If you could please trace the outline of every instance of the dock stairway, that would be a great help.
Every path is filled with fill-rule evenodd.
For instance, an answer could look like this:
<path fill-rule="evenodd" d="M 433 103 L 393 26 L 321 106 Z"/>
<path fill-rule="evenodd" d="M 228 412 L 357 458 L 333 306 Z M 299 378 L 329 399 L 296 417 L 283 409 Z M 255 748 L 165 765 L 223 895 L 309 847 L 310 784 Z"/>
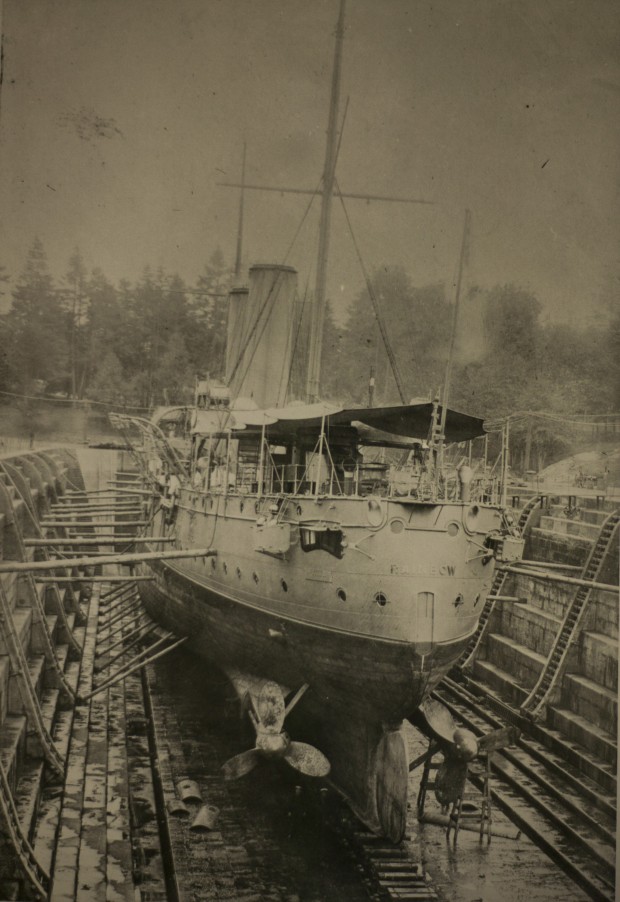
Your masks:
<path fill-rule="evenodd" d="M 455 666 L 452 673 L 471 669 L 472 663 L 481 645 L 495 605 L 496 598 L 502 594 L 508 575 L 507 571 L 498 569 L 495 573 L 493 581 L 482 610 L 476 630 Z M 517 524 L 517 528 L 522 536 L 523 536 L 530 520 L 536 508 L 542 500 L 541 495 L 534 495 L 528 501 L 521 511 Z"/>
<path fill-rule="evenodd" d="M 521 713 L 533 719 L 543 715 L 549 702 L 558 689 L 567 661 L 569 652 L 581 628 L 593 590 L 591 586 L 583 585 L 577 589 L 567 610 L 546 662 L 535 685 L 521 706 Z M 592 549 L 584 567 L 581 578 L 593 582 L 597 581 L 608 552 L 616 539 L 620 522 L 620 508 L 609 515 L 604 522 L 597 540 Z"/>

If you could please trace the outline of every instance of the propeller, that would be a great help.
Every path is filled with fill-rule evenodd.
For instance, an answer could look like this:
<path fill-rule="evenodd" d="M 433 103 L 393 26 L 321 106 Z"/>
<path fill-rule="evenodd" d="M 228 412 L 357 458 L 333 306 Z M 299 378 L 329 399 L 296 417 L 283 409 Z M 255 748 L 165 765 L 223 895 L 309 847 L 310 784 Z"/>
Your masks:
<path fill-rule="evenodd" d="M 286 706 L 281 688 L 277 683 L 269 681 L 263 684 L 256 700 L 251 693 L 247 694 L 249 715 L 256 733 L 256 744 L 254 748 L 241 753 L 229 759 L 222 767 L 225 780 L 238 779 L 253 770 L 261 758 L 281 758 L 296 770 L 305 775 L 313 777 L 326 777 L 330 771 L 330 764 L 326 756 L 315 747 L 305 742 L 292 741 L 282 728 L 286 716 L 298 702 L 308 687 L 305 683 Z"/>
<path fill-rule="evenodd" d="M 487 753 L 516 743 L 520 732 L 514 727 L 501 728 L 477 737 L 472 731 L 458 726 L 451 713 L 442 703 L 434 699 L 429 699 L 418 708 L 422 722 L 438 743 L 445 758 L 439 767 L 435 779 L 435 792 L 437 799 L 442 806 L 446 806 L 456 801 L 462 794 L 470 763 L 481 753 Z"/>

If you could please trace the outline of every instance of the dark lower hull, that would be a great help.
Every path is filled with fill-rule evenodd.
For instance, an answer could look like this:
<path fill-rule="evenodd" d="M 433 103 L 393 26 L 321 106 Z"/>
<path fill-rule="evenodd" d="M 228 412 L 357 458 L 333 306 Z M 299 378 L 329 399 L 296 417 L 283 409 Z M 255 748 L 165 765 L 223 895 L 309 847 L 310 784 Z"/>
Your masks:
<path fill-rule="evenodd" d="M 159 563 L 153 569 L 157 579 L 139 584 L 141 596 L 150 615 L 171 630 L 188 637 L 191 649 L 228 672 L 232 669 L 277 682 L 293 691 L 307 683 L 310 687 L 286 726 L 295 738 L 308 740 L 326 753 L 331 765 L 330 781 L 349 802 L 358 816 L 373 830 L 398 843 L 405 833 L 407 817 L 408 752 L 401 722 L 417 708 L 459 656 L 469 637 L 447 645 L 414 644 L 378 640 L 279 618 L 198 584 L 178 569 Z"/>
<path fill-rule="evenodd" d="M 457 659 L 468 638 L 446 645 L 415 644 L 374 639 L 280 618 L 215 592 L 191 580 L 180 570 L 160 563 L 155 569 L 157 579 L 152 583 L 140 583 L 140 591 L 147 610 L 154 619 L 180 634 L 189 636 L 189 644 L 194 651 L 223 668 L 234 668 L 276 681 L 294 689 L 305 683 L 310 684 L 313 698 L 322 705 L 344 710 L 364 719 L 395 724 L 414 711 Z"/>

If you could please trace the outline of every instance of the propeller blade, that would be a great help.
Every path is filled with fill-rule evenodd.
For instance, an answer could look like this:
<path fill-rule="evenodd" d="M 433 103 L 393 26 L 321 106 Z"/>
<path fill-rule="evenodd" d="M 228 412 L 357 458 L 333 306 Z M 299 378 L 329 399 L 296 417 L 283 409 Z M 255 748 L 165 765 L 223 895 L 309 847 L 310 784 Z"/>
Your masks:
<path fill-rule="evenodd" d="M 305 742 L 291 741 L 284 754 L 284 758 L 289 765 L 303 774 L 312 777 L 324 777 L 329 774 L 331 767 L 329 762 L 325 755 L 313 746 Z"/>
<path fill-rule="evenodd" d="M 273 733 L 280 733 L 284 722 L 285 714 L 285 703 L 281 687 L 275 682 L 269 681 L 264 683 L 257 698 L 256 707 L 257 713 L 261 723 L 261 727 L 264 732 Z"/>
<path fill-rule="evenodd" d="M 520 731 L 517 727 L 511 726 L 498 729 L 490 732 L 478 738 L 479 751 L 490 752 L 501 749 L 507 746 L 516 744 L 520 736 Z"/>
<path fill-rule="evenodd" d="M 229 759 L 222 767 L 225 780 L 234 780 L 242 777 L 254 769 L 258 762 L 260 757 L 259 753 L 255 748 L 241 753 Z"/>
<path fill-rule="evenodd" d="M 437 738 L 451 744 L 453 743 L 453 738 L 457 725 L 450 712 L 443 704 L 436 700 L 432 699 L 428 699 L 420 706 L 419 710 L 428 725 Z"/>

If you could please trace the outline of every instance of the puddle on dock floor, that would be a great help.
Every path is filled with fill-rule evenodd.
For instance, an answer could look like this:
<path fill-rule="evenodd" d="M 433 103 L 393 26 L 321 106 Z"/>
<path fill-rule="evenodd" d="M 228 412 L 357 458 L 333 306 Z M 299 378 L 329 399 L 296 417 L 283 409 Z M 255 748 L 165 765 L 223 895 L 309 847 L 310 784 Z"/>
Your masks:
<path fill-rule="evenodd" d="M 215 833 L 190 834 L 187 823 L 171 818 L 174 831 L 182 831 L 189 865 L 179 879 L 189 899 L 290 902 L 354 902 L 375 897 L 364 883 L 361 871 L 332 824 L 338 816 L 339 799 L 330 797 L 328 817 L 322 816 L 319 789 L 309 781 L 305 783 L 286 767 L 263 763 L 240 781 L 224 783 L 219 769 L 225 760 L 252 745 L 251 727 L 244 730 L 238 718 L 231 688 L 222 675 L 188 652 L 178 652 L 156 663 L 151 688 L 168 725 L 167 738 L 174 767 L 185 767 L 185 775 L 199 783 L 204 801 L 221 809 Z M 477 834 L 461 832 L 456 849 L 447 843 L 443 828 L 418 824 L 414 812 L 418 775 L 411 776 L 412 810 L 408 834 L 413 860 L 421 862 L 433 880 L 433 887 L 443 902 L 547 902 L 553 898 L 567 902 L 580 902 L 588 897 L 524 836 L 517 841 L 494 836 L 490 844 L 480 843 Z M 516 834 L 516 828 L 494 808 L 494 824 Z M 411 756 L 425 749 L 411 728 Z M 301 796 L 296 795 L 295 786 L 302 783 Z"/>

